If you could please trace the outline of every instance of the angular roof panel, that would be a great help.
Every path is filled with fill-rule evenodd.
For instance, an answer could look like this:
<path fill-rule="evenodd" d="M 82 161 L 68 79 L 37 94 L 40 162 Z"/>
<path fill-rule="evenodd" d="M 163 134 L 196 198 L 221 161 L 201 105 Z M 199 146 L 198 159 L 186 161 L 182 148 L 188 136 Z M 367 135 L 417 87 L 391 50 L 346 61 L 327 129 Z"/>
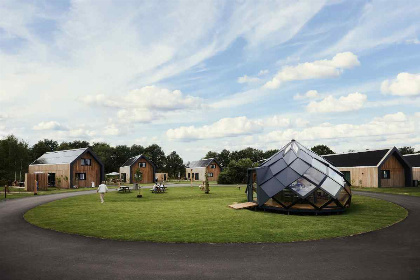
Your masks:
<path fill-rule="evenodd" d="M 416 154 L 405 155 L 403 156 L 405 160 L 409 162 L 410 163 L 412 167 L 420 167 L 420 153 L 416 153 Z"/>
<path fill-rule="evenodd" d="M 210 159 L 202 159 L 198 161 L 194 161 L 190 163 L 189 168 L 194 168 L 205 167 L 209 166 L 212 161 L 216 159 L 213 158 L 208 158 Z"/>
<path fill-rule="evenodd" d="M 345 167 L 368 166 L 377 166 L 385 156 L 391 149 L 383 149 L 379 150 L 360 152 L 355 152 L 343 154 L 338 154 L 326 155 L 322 156 L 336 167 Z"/>

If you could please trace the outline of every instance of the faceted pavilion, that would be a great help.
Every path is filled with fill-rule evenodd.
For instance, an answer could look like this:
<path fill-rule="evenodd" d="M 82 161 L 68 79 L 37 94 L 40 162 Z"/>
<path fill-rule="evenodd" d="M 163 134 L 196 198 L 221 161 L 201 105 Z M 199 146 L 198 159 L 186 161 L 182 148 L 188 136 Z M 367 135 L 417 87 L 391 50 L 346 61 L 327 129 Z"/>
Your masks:
<path fill-rule="evenodd" d="M 306 148 L 296 141 L 292 140 L 277 153 L 263 163 L 257 168 L 252 168 L 248 170 L 248 187 L 247 185 L 248 201 L 257 201 L 258 207 L 290 212 L 338 212 L 343 211 L 350 206 L 351 200 L 351 196 L 350 183 L 346 181 L 343 174 L 329 162 L 310 150 Z"/>

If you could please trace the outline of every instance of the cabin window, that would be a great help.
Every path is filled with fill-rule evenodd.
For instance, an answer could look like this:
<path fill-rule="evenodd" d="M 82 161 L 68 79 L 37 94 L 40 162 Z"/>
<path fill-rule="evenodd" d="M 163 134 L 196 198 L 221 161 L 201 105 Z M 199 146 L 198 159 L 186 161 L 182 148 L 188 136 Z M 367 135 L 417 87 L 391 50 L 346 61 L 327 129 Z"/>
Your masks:
<path fill-rule="evenodd" d="M 84 166 L 91 166 L 91 159 L 86 159 L 82 158 L 81 161 L 81 165 Z"/>
<path fill-rule="evenodd" d="M 208 177 L 214 177 L 214 174 L 210 172 L 206 175 L 208 175 Z"/>
<path fill-rule="evenodd" d="M 191 173 L 188 173 L 188 179 L 192 178 L 191 177 Z"/>
<path fill-rule="evenodd" d="M 210 167 L 212 169 L 216 169 L 216 164 L 211 164 Z"/>
<path fill-rule="evenodd" d="M 382 179 L 390 179 L 390 170 L 383 170 L 381 171 L 382 173 Z"/>
<path fill-rule="evenodd" d="M 76 178 L 77 176 L 78 180 L 86 180 L 86 173 L 76 173 Z"/>
<path fill-rule="evenodd" d="M 199 180 L 199 173 L 195 173 L 195 178 L 193 179 L 198 180 Z"/>
<path fill-rule="evenodd" d="M 139 165 L 140 168 L 145 168 L 146 166 L 146 162 L 140 162 Z"/>

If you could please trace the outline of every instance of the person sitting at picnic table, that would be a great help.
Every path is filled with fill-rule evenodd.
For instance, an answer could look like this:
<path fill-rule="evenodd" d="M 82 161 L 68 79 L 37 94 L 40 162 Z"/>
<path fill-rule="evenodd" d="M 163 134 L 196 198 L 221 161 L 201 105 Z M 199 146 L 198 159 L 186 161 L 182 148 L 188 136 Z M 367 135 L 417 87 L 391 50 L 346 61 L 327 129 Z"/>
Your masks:
<path fill-rule="evenodd" d="M 156 193 L 158 190 L 158 184 L 156 183 L 153 187 L 152 192 Z"/>

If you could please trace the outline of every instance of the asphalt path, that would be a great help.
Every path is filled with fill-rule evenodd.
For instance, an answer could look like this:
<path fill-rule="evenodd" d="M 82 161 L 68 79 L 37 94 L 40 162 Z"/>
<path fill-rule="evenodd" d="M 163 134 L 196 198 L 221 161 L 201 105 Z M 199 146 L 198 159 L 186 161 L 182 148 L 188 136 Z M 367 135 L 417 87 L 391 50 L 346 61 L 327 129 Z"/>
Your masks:
<path fill-rule="evenodd" d="M 194 244 L 135 242 L 105 240 L 61 233 L 39 228 L 28 223 L 23 218 L 23 214 L 30 209 L 44 203 L 63 198 L 93 193 L 89 191 L 31 197 L 0 202 L 0 279 L 233 279 L 420 279 L 420 197 L 373 193 L 357 193 L 363 195 L 383 199 L 396 203 L 408 209 L 410 215 L 403 221 L 385 229 L 355 236 L 303 242 L 267 244 Z"/>

